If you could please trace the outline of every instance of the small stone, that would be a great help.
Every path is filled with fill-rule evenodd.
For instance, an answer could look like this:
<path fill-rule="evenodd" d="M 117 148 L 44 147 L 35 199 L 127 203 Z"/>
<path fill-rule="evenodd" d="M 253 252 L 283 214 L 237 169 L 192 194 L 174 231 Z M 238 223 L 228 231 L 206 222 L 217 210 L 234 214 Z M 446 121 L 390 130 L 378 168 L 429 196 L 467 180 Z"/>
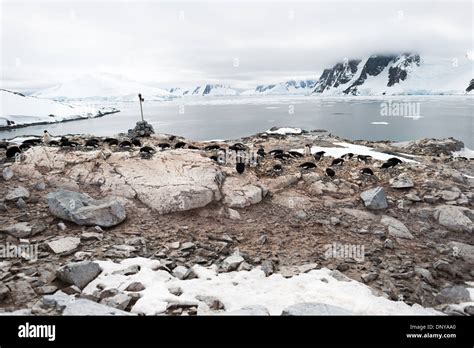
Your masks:
<path fill-rule="evenodd" d="M 338 217 L 331 217 L 330 220 L 331 224 L 334 225 L 338 225 L 342 222 L 341 221 Z"/>
<path fill-rule="evenodd" d="M 399 177 L 390 180 L 390 185 L 392 188 L 399 189 L 403 189 L 415 187 L 414 186 L 413 182 L 405 173 L 398 176 Z"/>
<path fill-rule="evenodd" d="M 172 274 L 175 277 L 181 280 L 183 280 L 184 279 L 186 274 L 187 274 L 188 270 L 186 267 L 182 266 L 178 266 L 173 269 Z"/>
<path fill-rule="evenodd" d="M 374 272 L 369 272 L 371 273 L 362 274 L 361 277 L 362 281 L 367 284 L 377 279 L 379 275 L 378 273 Z"/>
<path fill-rule="evenodd" d="M 191 249 L 195 247 L 195 244 L 191 242 L 186 242 L 182 244 L 181 249 L 182 251 Z"/>
<path fill-rule="evenodd" d="M 262 245 L 266 243 L 268 239 L 267 235 L 263 235 L 259 237 L 258 241 L 257 241 L 259 245 Z"/>
<path fill-rule="evenodd" d="M 69 254 L 73 252 L 79 247 L 80 243 L 80 239 L 75 237 L 67 237 L 56 240 L 47 243 L 47 246 L 56 254 Z"/>
<path fill-rule="evenodd" d="M 99 302 L 101 304 L 115 308 L 121 310 L 125 310 L 129 304 L 131 300 L 131 297 L 126 294 L 120 293 L 116 295 L 111 297 L 105 298 Z"/>
<path fill-rule="evenodd" d="M 179 287 L 172 287 L 167 290 L 172 294 L 176 296 L 180 296 L 183 292 L 181 288 Z"/>
<path fill-rule="evenodd" d="M 43 182 L 39 182 L 34 185 L 34 189 L 40 191 L 44 191 L 46 188 L 46 184 Z"/>
<path fill-rule="evenodd" d="M 62 231 L 65 231 L 67 227 L 66 226 L 64 223 L 65 222 L 60 222 L 57 224 L 58 228 Z"/>
<path fill-rule="evenodd" d="M 20 209 L 26 209 L 27 207 L 27 205 L 25 201 L 21 198 L 19 198 L 16 203 L 17 208 Z"/>
<path fill-rule="evenodd" d="M 3 203 L 0 203 L 0 211 L 7 211 L 8 209 L 7 205 Z"/>
<path fill-rule="evenodd" d="M 32 226 L 27 222 L 21 222 L 13 225 L 11 225 L 1 229 L 0 231 L 7 233 L 17 238 L 24 238 L 29 237 L 32 233 Z"/>
<path fill-rule="evenodd" d="M 229 208 L 227 209 L 228 213 L 229 219 L 234 220 L 239 220 L 241 219 L 241 215 L 240 214 L 237 210 Z"/>
<path fill-rule="evenodd" d="M 166 246 L 170 249 L 179 249 L 180 245 L 180 242 L 172 242 L 174 243 L 170 243 Z"/>
<path fill-rule="evenodd" d="M 211 296 L 203 296 L 199 295 L 195 298 L 199 301 L 203 302 L 212 310 L 225 310 L 225 306 L 224 305 L 220 300 L 215 297 Z"/>
<path fill-rule="evenodd" d="M 261 267 L 262 271 L 264 272 L 267 277 L 274 273 L 274 269 L 273 264 L 272 262 L 267 260 L 262 262 Z"/>
<path fill-rule="evenodd" d="M 25 188 L 21 186 L 18 187 L 8 192 L 4 199 L 6 200 L 4 201 L 16 201 L 21 198 L 24 199 L 26 199 L 30 197 L 30 195 L 29 191 Z"/>
<path fill-rule="evenodd" d="M 300 220 L 307 220 L 308 216 L 308 214 L 304 211 L 300 210 L 295 213 L 295 217 Z"/>
<path fill-rule="evenodd" d="M 136 292 L 144 291 L 145 287 L 142 283 L 138 282 L 134 282 L 130 284 L 129 284 L 125 290 L 125 291 Z"/>
<path fill-rule="evenodd" d="M 244 258 L 237 254 L 233 254 L 225 259 L 223 262 L 222 268 L 227 272 L 230 272 L 236 270 L 243 261 L 244 263 Z"/>
<path fill-rule="evenodd" d="M 119 270 L 112 272 L 112 274 L 117 275 L 123 275 L 128 276 L 136 274 L 139 272 L 140 272 L 141 268 L 139 265 L 133 265 L 121 270 Z"/>
<path fill-rule="evenodd" d="M 403 223 L 396 219 L 386 215 L 383 215 L 381 221 L 383 225 L 387 226 L 389 235 L 393 236 L 392 237 L 408 239 L 412 239 L 414 238 L 407 228 Z"/>
<path fill-rule="evenodd" d="M 80 238 L 84 241 L 96 240 L 100 241 L 103 239 L 103 235 L 99 233 L 91 232 L 86 232 L 82 233 Z"/>
<path fill-rule="evenodd" d="M 6 181 L 10 181 L 8 180 L 12 179 L 14 174 L 12 169 L 9 167 L 5 167 L 2 172 L 3 178 Z"/>
<path fill-rule="evenodd" d="M 390 239 L 386 239 L 383 244 L 383 247 L 387 249 L 393 249 L 394 247 L 393 241 Z"/>

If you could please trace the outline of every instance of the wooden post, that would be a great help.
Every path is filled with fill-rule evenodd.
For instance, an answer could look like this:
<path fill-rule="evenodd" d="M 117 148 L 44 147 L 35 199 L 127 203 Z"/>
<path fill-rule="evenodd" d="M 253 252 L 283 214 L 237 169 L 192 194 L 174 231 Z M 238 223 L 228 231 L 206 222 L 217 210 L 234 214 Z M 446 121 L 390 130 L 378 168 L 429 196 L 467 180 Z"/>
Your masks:
<path fill-rule="evenodd" d="M 141 97 L 143 96 L 139 93 L 138 95 L 140 104 L 141 116 L 142 123 L 144 120 L 143 113 L 142 102 L 145 100 Z"/>

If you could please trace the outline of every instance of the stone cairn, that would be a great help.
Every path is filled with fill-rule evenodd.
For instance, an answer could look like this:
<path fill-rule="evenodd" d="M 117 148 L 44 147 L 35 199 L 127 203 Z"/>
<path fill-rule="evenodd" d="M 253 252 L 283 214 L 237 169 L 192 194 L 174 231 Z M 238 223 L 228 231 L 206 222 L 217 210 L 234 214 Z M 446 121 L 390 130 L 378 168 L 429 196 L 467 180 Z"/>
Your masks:
<path fill-rule="evenodd" d="M 150 124 L 146 121 L 138 121 L 135 126 L 134 129 L 129 129 L 128 131 L 128 135 L 130 138 L 141 137 L 149 137 L 150 135 L 155 133 L 153 128 L 151 124 Z"/>

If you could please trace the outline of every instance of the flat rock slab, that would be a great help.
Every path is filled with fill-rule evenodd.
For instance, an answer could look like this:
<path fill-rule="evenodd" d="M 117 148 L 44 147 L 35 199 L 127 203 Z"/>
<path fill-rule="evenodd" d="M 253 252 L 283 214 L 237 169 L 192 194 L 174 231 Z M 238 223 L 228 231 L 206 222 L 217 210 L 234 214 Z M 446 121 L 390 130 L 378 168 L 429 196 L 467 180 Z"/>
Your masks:
<path fill-rule="evenodd" d="M 149 160 L 143 160 L 132 158 L 123 161 L 114 154 L 110 160 L 116 171 L 130 188 L 135 192 L 138 199 L 150 208 L 161 214 L 179 211 L 183 211 L 203 207 L 210 203 L 221 199 L 220 186 L 224 178 L 222 171 L 208 159 L 190 150 L 172 150 L 158 153 Z M 119 194 L 121 192 L 113 192 Z"/>
<path fill-rule="evenodd" d="M 60 190 L 61 191 L 52 192 L 47 195 L 48 204 L 51 214 L 61 219 L 73 222 L 79 225 L 109 227 L 115 226 L 125 220 L 126 216 L 125 208 L 122 204 L 110 197 L 98 200 L 92 198 L 85 194 L 72 191 Z"/>
<path fill-rule="evenodd" d="M 408 229 L 403 223 L 396 219 L 392 217 L 385 215 L 383 215 L 380 222 L 387 227 L 389 235 L 393 237 L 407 239 L 412 239 L 414 238 L 412 234 L 410 233 Z"/>
<path fill-rule="evenodd" d="M 47 243 L 47 246 L 56 254 L 69 254 L 73 252 L 77 249 L 80 244 L 80 238 L 72 237 L 67 237 L 56 240 Z"/>
<path fill-rule="evenodd" d="M 30 192 L 25 188 L 21 186 L 9 191 L 5 197 L 5 201 L 15 201 L 21 198 L 22 199 L 26 199 L 30 197 Z"/>
<path fill-rule="evenodd" d="M 434 217 L 438 222 L 441 225 L 445 227 L 449 230 L 456 232 L 464 232 L 471 233 L 474 228 L 473 222 L 471 220 L 468 216 L 473 216 L 472 212 L 469 208 L 447 205 L 443 205 L 437 207 L 434 212 Z"/>

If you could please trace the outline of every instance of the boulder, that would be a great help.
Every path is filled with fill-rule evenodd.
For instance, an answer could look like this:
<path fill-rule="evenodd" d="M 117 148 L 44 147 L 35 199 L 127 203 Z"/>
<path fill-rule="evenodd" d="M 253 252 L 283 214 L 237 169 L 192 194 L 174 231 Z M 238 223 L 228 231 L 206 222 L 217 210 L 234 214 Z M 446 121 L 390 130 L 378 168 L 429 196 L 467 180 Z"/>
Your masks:
<path fill-rule="evenodd" d="M 124 206 L 120 203 L 112 198 L 107 198 L 96 200 L 85 194 L 66 190 L 59 190 L 61 191 L 52 192 L 47 195 L 48 204 L 51 214 L 61 219 L 73 222 L 79 225 L 109 227 L 114 226 L 125 220 L 126 214 Z"/>
<path fill-rule="evenodd" d="M 447 304 L 467 302 L 471 301 L 470 293 L 465 287 L 461 286 L 455 286 L 453 287 L 445 288 L 441 290 L 435 298 L 436 302 L 442 304 Z"/>
<path fill-rule="evenodd" d="M 82 261 L 80 262 L 70 263 L 60 268 L 57 272 L 57 277 L 62 281 L 66 283 L 71 285 L 75 285 L 82 289 L 100 274 L 102 270 L 98 264 L 94 262 L 88 261 Z"/>
<path fill-rule="evenodd" d="M 236 177 L 228 177 L 225 181 L 222 188 L 222 192 L 224 196 L 223 203 L 227 206 L 231 208 L 244 208 L 244 207 L 259 203 L 266 195 L 268 191 L 266 188 L 255 183 L 245 181 L 240 178 Z"/>
<path fill-rule="evenodd" d="M 244 263 L 244 258 L 237 254 L 233 254 L 225 259 L 223 262 L 222 267 L 224 270 L 228 272 L 236 270 L 243 261 Z"/>
<path fill-rule="evenodd" d="M 388 205 L 384 189 L 381 187 L 376 187 L 376 188 L 365 191 L 360 194 L 360 196 L 362 199 L 366 208 L 376 210 L 385 209 L 389 206 Z"/>
<path fill-rule="evenodd" d="M 472 214 L 470 209 L 468 208 L 461 207 L 449 205 L 442 205 L 437 207 L 434 211 L 433 216 L 437 220 L 439 224 L 445 227 L 449 230 L 456 232 L 464 232 L 471 233 L 473 230 L 473 223 L 470 218 L 465 215 Z"/>
<path fill-rule="evenodd" d="M 352 315 L 353 313 L 343 308 L 331 305 L 320 303 L 314 303 L 309 302 L 305 303 L 300 303 L 292 305 L 284 309 L 281 315 L 286 316 L 293 316 L 316 315 Z"/>
<path fill-rule="evenodd" d="M 13 170 L 9 167 L 5 167 L 2 172 L 3 179 L 6 181 L 8 181 L 13 178 L 14 172 L 13 174 Z"/>
<path fill-rule="evenodd" d="M 410 233 L 408 229 L 403 223 L 396 219 L 392 217 L 385 215 L 383 215 L 380 222 L 387 227 L 389 235 L 393 237 L 407 239 L 412 239 L 414 238 L 412 234 Z"/>
<path fill-rule="evenodd" d="M 453 253 L 452 253 L 454 256 L 461 257 L 466 261 L 470 263 L 474 264 L 474 245 L 453 241 L 449 242 L 447 245 L 453 249 Z"/>

